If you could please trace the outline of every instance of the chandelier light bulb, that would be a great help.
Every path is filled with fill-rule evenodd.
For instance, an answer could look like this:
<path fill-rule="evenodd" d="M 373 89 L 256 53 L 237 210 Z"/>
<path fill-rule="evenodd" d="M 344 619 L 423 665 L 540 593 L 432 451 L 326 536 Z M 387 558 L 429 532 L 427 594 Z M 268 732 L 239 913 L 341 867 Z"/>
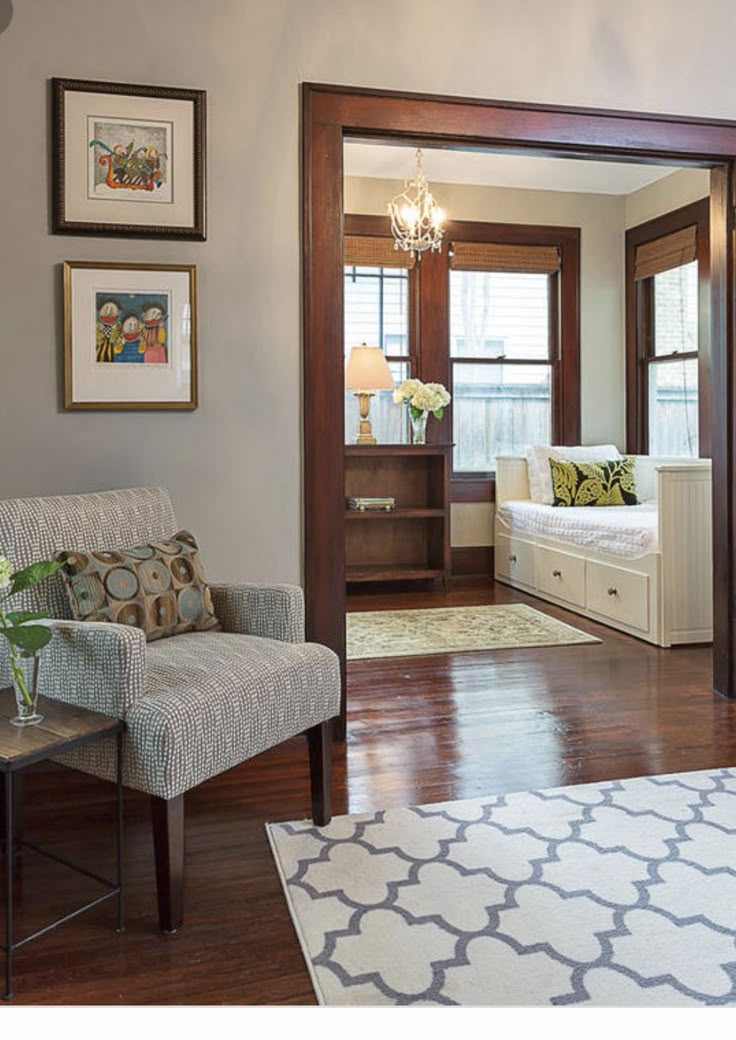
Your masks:
<path fill-rule="evenodd" d="M 444 212 L 437 204 L 430 191 L 428 183 L 422 172 L 421 159 L 421 150 L 416 151 L 416 173 L 413 180 L 405 182 L 404 190 L 388 204 L 388 212 L 390 217 L 395 249 L 402 249 L 419 257 L 425 250 L 440 251 L 443 235 Z"/>
<path fill-rule="evenodd" d="M 417 224 L 419 217 L 418 211 L 416 205 L 406 205 L 402 207 L 402 219 L 407 226 L 413 229 Z"/>

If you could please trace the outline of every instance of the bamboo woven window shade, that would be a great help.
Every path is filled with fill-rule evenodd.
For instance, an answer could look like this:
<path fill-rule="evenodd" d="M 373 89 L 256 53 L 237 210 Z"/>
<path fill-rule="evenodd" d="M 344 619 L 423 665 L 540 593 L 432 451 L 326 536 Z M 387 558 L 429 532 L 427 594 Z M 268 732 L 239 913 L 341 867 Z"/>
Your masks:
<path fill-rule="evenodd" d="M 450 267 L 458 270 L 542 273 L 553 274 L 560 270 L 560 256 L 557 246 L 515 245 L 496 243 L 456 241 L 452 244 L 450 254 Z"/>
<path fill-rule="evenodd" d="M 634 279 L 641 280 L 694 261 L 697 255 L 697 225 L 692 225 L 675 232 L 641 244 L 635 248 Z"/>
<path fill-rule="evenodd" d="M 351 266 L 397 268 L 412 269 L 415 265 L 415 259 L 414 255 L 403 250 L 394 248 L 394 239 L 386 237 L 347 235 L 344 240 L 344 264 Z"/>

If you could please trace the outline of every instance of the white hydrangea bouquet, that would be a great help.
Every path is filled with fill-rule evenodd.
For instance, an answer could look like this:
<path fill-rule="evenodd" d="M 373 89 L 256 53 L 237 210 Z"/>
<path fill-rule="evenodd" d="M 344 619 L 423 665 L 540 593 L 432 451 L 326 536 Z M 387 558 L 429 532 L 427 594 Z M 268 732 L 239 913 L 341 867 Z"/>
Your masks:
<path fill-rule="evenodd" d="M 425 383 L 417 379 L 405 379 L 395 390 L 393 396 L 394 402 L 399 405 L 406 404 L 408 406 L 412 429 L 412 441 L 416 444 L 422 444 L 426 442 L 426 425 L 429 414 L 433 415 L 436 419 L 441 420 L 444 414 L 444 408 L 451 402 L 451 396 L 443 385 L 439 383 Z"/>

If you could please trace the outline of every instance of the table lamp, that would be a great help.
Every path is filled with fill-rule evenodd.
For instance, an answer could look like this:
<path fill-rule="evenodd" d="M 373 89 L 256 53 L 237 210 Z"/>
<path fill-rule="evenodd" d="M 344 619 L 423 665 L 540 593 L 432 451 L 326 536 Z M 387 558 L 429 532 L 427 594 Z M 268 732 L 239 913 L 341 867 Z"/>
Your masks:
<path fill-rule="evenodd" d="M 345 381 L 345 390 L 354 390 L 359 404 L 359 431 L 355 443 L 372 445 L 378 443 L 372 433 L 372 428 L 369 416 L 370 400 L 376 390 L 393 390 L 395 384 L 381 347 L 368 346 L 364 343 L 351 349 L 346 368 Z"/>

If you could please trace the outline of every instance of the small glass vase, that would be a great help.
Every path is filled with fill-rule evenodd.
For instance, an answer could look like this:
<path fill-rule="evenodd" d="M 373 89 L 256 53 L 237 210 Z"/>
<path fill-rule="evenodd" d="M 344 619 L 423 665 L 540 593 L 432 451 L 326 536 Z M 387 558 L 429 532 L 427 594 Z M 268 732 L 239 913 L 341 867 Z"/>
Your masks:
<path fill-rule="evenodd" d="M 22 674 L 22 683 L 14 674 L 13 683 L 18 714 L 9 720 L 12 725 L 19 727 L 24 727 L 38 724 L 43 721 L 44 716 L 37 711 L 38 693 L 38 675 L 40 662 L 38 654 L 21 654 L 17 657 L 17 665 Z"/>
<path fill-rule="evenodd" d="M 423 411 L 418 417 L 414 417 L 410 411 L 410 417 L 412 444 L 418 445 L 422 445 L 426 443 L 426 431 L 428 415 L 428 411 Z"/>

